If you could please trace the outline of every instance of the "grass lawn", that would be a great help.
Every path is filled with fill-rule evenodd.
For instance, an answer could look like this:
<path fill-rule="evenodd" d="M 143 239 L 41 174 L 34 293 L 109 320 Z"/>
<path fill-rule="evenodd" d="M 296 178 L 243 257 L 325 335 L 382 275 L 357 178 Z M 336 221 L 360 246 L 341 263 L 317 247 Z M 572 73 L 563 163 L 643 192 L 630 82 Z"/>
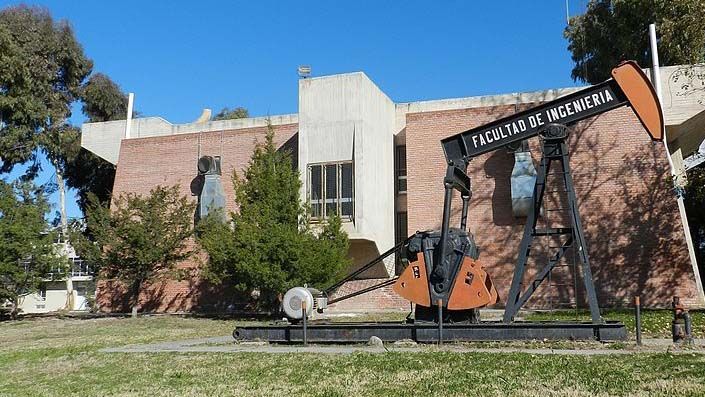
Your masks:
<path fill-rule="evenodd" d="M 358 353 L 342 355 L 238 353 L 100 353 L 99 348 L 130 344 L 225 335 L 229 334 L 237 322 L 160 316 L 135 319 L 108 319 L 86 320 L 39 319 L 0 323 L 0 396 L 299 396 L 380 396 L 473 395 L 497 396 L 506 395 L 529 396 L 658 395 L 705 396 L 705 354 L 650 354 L 607 356 L 552 356 L 524 354 L 426 352 L 412 353 Z"/>
<path fill-rule="evenodd" d="M 646 310 L 642 309 L 642 332 L 644 337 L 667 338 L 671 338 L 671 322 L 673 318 L 672 310 Z M 546 320 L 575 320 L 590 321 L 590 313 L 586 310 L 581 310 L 577 312 L 573 310 L 564 310 L 566 311 L 532 313 L 526 316 L 525 319 L 537 321 Z M 635 318 L 633 309 L 610 309 L 602 311 L 603 319 L 620 321 L 624 323 L 631 337 L 634 338 L 635 322 Z M 701 311 L 691 311 L 691 315 L 693 326 L 693 334 L 695 338 L 705 338 L 705 312 Z"/>

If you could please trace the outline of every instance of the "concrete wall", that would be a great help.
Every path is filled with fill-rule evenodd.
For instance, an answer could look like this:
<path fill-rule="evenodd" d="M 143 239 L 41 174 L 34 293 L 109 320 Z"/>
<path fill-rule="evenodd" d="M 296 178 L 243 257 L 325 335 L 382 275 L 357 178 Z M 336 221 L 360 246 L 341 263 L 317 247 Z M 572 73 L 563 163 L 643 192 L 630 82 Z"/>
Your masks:
<path fill-rule="evenodd" d="M 354 164 L 354 184 L 355 210 L 353 222 L 343 225 L 352 240 L 361 240 L 373 245 L 378 254 L 394 246 L 394 153 L 393 148 L 395 117 L 395 104 L 364 74 L 359 72 L 347 74 L 299 80 L 299 165 L 303 183 L 301 195 L 306 200 L 308 184 L 307 165 L 314 163 L 352 160 Z M 387 275 L 393 275 L 393 263 L 385 265 Z"/>
<path fill-rule="evenodd" d="M 67 300 L 66 282 L 61 282 L 59 283 L 49 283 L 46 288 L 46 299 L 41 299 L 38 293 L 27 294 L 20 298 L 19 303 L 19 307 L 22 313 L 43 313 L 57 311 L 64 308 Z"/>
<path fill-rule="evenodd" d="M 679 185 L 684 186 L 686 182 L 685 167 L 682 160 L 697 151 L 699 146 L 705 137 L 705 64 L 698 64 L 694 65 L 681 65 L 664 67 L 660 68 L 660 76 L 662 87 L 662 104 L 666 127 L 666 137 Z M 647 76 L 651 76 L 651 69 L 646 69 Z"/>
<path fill-rule="evenodd" d="M 269 121 L 274 125 L 289 124 L 296 124 L 298 120 L 297 115 L 282 115 L 267 117 L 212 121 L 181 124 L 172 124 L 160 117 L 149 117 L 133 119 L 131 127 L 131 138 L 140 138 L 204 132 L 210 132 L 262 127 Z M 82 146 L 97 155 L 113 164 L 118 164 L 121 141 L 125 138 L 126 120 L 119 120 L 110 122 L 90 123 L 82 124 Z"/>
<path fill-rule="evenodd" d="M 38 293 L 27 294 L 21 297 L 19 301 L 19 307 L 22 313 L 45 313 L 57 311 L 64 309 L 66 305 L 68 296 L 67 285 L 66 281 L 54 281 L 46 283 L 46 299 L 41 299 Z M 90 295 L 94 295 L 95 291 L 95 283 L 91 280 L 73 280 L 74 289 L 72 290 L 74 306 L 71 310 L 86 310 L 88 309 L 85 295 L 79 295 L 78 288 Z"/>
<path fill-rule="evenodd" d="M 677 125 L 691 118 L 705 109 L 705 64 L 699 64 L 695 65 L 682 65 L 663 67 L 660 68 L 661 81 L 662 85 L 662 105 L 664 109 L 664 113 L 666 125 Z M 650 77 L 650 71 L 648 68 L 646 72 Z"/>

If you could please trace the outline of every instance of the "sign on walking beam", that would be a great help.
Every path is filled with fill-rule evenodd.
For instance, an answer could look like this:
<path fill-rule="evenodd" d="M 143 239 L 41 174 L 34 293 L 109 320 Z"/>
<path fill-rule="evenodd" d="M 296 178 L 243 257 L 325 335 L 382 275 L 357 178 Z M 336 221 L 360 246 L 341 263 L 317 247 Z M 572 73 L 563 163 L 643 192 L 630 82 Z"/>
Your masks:
<path fill-rule="evenodd" d="M 471 158 L 497 149 L 511 143 L 536 136 L 545 124 L 554 123 L 570 125 L 587 118 L 624 105 L 630 105 L 654 141 L 662 138 L 663 118 L 658 100 L 649 81 L 638 66 L 632 62 L 626 62 L 611 71 L 614 78 L 601 83 L 539 105 L 535 107 L 472 129 L 442 140 L 442 144 L 448 162 Z"/>

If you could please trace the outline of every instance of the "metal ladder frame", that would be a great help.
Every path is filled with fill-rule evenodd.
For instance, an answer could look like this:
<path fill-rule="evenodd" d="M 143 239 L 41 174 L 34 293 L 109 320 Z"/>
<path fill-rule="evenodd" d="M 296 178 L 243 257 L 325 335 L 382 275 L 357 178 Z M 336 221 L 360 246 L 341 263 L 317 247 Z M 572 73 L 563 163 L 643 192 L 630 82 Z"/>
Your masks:
<path fill-rule="evenodd" d="M 515 316 L 547 277 L 566 252 L 572 243 L 577 250 L 592 321 L 595 325 L 603 323 L 591 272 L 587 247 L 580 218 L 575 191 L 570 169 L 568 151 L 566 143 L 567 135 L 567 127 L 554 125 L 553 128 L 562 128 L 564 133 L 556 135 L 543 134 L 543 152 L 533 194 L 533 206 L 527 217 L 524 232 L 503 318 L 503 322 L 508 323 L 512 322 Z M 558 161 L 562 171 L 563 180 L 567 195 L 567 201 L 571 227 L 537 229 L 536 225 L 546 191 L 546 179 L 553 161 Z M 523 292 L 521 290 L 529 256 L 535 236 L 569 235 L 568 239 L 562 244 L 548 262 L 538 273 Z M 577 289 L 574 293 L 577 301 Z"/>

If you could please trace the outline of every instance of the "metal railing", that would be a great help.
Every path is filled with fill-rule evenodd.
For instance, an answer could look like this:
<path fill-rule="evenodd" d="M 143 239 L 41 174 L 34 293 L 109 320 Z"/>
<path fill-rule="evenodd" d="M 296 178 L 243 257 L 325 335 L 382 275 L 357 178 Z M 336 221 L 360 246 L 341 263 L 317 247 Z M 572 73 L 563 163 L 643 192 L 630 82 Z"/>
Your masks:
<path fill-rule="evenodd" d="M 50 269 L 46 276 L 49 279 L 61 279 L 67 277 L 90 277 L 94 276 L 94 270 L 91 264 L 84 260 L 79 258 L 69 258 L 69 264 L 67 267 L 63 266 L 55 266 Z M 33 265 L 32 261 L 26 260 L 22 261 L 25 271 L 30 271 Z"/>
<path fill-rule="evenodd" d="M 58 267 L 50 269 L 50 275 L 55 276 L 53 275 L 64 277 L 68 276 L 73 277 L 84 277 L 93 276 L 94 274 L 92 267 L 87 261 L 77 258 L 69 258 L 69 264 L 68 268 Z"/>

